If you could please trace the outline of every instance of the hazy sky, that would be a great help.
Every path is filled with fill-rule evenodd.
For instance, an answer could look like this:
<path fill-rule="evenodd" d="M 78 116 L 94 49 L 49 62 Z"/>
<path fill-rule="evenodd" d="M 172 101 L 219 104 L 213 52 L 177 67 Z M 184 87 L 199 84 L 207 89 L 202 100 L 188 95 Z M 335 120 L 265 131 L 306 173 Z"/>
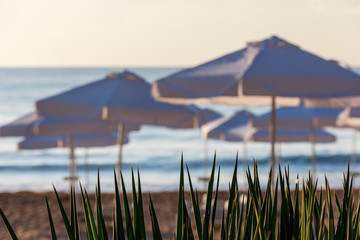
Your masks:
<path fill-rule="evenodd" d="M 59 0 L 0 0 L 0 66 L 148 66 L 189 66 L 201 63 L 224 54 L 244 47 L 247 41 L 261 40 L 275 34 L 323 57 L 339 60 L 350 65 L 360 66 L 360 0 L 354 0 Z"/>

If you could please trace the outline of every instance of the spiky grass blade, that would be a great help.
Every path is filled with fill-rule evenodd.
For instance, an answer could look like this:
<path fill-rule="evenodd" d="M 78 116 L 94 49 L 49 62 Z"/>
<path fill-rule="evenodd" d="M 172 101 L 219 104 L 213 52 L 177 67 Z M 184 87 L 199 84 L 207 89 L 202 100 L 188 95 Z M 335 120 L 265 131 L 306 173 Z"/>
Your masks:
<path fill-rule="evenodd" d="M 47 210 L 49 221 L 51 232 L 52 240 L 57 240 L 56 232 L 55 229 L 51 213 L 49 205 L 47 196 L 45 195 L 46 204 L 47 208 Z"/>
<path fill-rule="evenodd" d="M 105 221 L 103 213 L 103 209 L 101 193 L 100 180 L 100 175 L 98 170 L 98 175 L 97 179 L 98 183 L 97 184 L 97 188 L 95 193 L 96 199 L 97 218 L 98 234 L 98 236 L 99 240 L 108 240 L 107 232 L 106 227 Z"/>
<path fill-rule="evenodd" d="M 162 239 L 161 233 L 159 225 L 155 211 L 152 200 L 150 193 L 149 196 L 149 208 L 151 220 L 152 225 L 153 239 L 154 240 L 162 240 Z"/>
<path fill-rule="evenodd" d="M 125 185 L 121 171 L 120 173 L 121 180 L 123 195 L 123 200 L 125 215 L 126 227 L 128 240 L 134 240 L 133 224 L 132 223 L 130 210 L 128 201 L 127 196 Z"/>
<path fill-rule="evenodd" d="M 326 239 L 327 234 L 327 230 L 325 224 L 325 208 L 326 210 L 325 201 L 322 206 L 320 218 L 320 224 L 318 233 L 317 237 L 319 237 L 316 239 Z"/>
<path fill-rule="evenodd" d="M 70 193 L 71 201 L 71 227 L 74 233 L 76 239 L 80 239 L 80 232 L 79 228 L 78 215 L 76 199 L 76 194 L 74 188 L 71 188 L 71 195 Z"/>
<path fill-rule="evenodd" d="M 225 224 L 225 214 L 223 209 L 222 214 L 221 223 L 220 238 L 221 240 L 225 240 L 226 239 Z"/>
<path fill-rule="evenodd" d="M 118 182 L 116 174 L 116 170 L 114 170 L 114 174 L 115 192 L 115 208 L 113 226 L 113 239 L 116 240 L 125 240 L 125 236 L 123 223 L 122 218 L 122 213 L 120 197 L 118 185 Z"/>
<path fill-rule="evenodd" d="M 138 207 L 138 211 L 139 223 L 140 239 L 142 240 L 146 240 L 146 232 L 144 218 L 144 212 L 143 208 L 142 193 L 141 187 L 140 174 L 138 169 L 138 172 Z"/>
<path fill-rule="evenodd" d="M 331 193 L 330 190 L 327 178 L 325 176 L 326 194 L 327 201 L 328 215 L 328 239 L 334 239 L 335 234 L 334 217 L 332 207 Z"/>
<path fill-rule="evenodd" d="M 295 195 L 294 212 L 293 229 L 292 239 L 299 239 L 300 233 L 300 225 L 299 227 L 300 221 L 300 217 L 299 200 L 299 177 L 297 174 L 296 180 L 295 191 Z"/>
<path fill-rule="evenodd" d="M 192 201 L 193 210 L 195 222 L 195 225 L 197 230 L 197 234 L 199 239 L 203 239 L 202 230 L 201 212 L 200 211 L 199 202 L 197 196 L 197 192 L 195 193 L 193 189 L 193 186 L 189 170 L 187 165 L 186 163 L 186 167 L 188 176 L 190 191 L 190 193 Z"/>
<path fill-rule="evenodd" d="M 93 215 L 93 214 L 89 200 L 86 190 L 83 188 L 81 184 L 80 183 L 81 197 L 83 206 L 85 222 L 86 224 L 86 230 L 88 238 L 88 240 L 94 240 L 96 237 L 97 239 L 97 233 L 95 221 Z"/>
<path fill-rule="evenodd" d="M 237 152 L 236 157 L 235 164 L 233 174 L 231 183 L 229 191 L 228 208 L 226 215 L 225 222 L 225 232 L 229 237 L 231 225 L 230 224 L 232 215 L 231 217 L 231 215 L 233 207 L 235 197 L 236 197 L 238 189 L 237 174 L 238 158 L 238 154 Z"/>
<path fill-rule="evenodd" d="M 135 240 L 139 240 L 140 238 L 140 229 L 139 218 L 138 203 L 136 193 L 135 180 L 134 175 L 133 168 L 131 169 L 132 175 L 132 187 L 133 209 L 133 224 L 134 230 L 133 228 L 134 234 L 134 238 Z"/>
<path fill-rule="evenodd" d="M 217 202 L 219 189 L 220 173 L 220 167 L 219 165 L 218 172 L 217 183 L 215 192 L 214 201 L 212 212 L 211 225 L 210 235 L 210 239 L 213 239 L 214 237 L 215 220 L 216 216 L 217 208 Z"/>
<path fill-rule="evenodd" d="M 215 154 L 212 166 L 210 178 L 208 184 L 207 195 L 205 209 L 203 225 L 203 239 L 209 239 L 209 230 L 210 216 L 211 208 L 212 196 L 213 186 L 214 180 L 216 155 Z"/>
<path fill-rule="evenodd" d="M 9 234 L 12 239 L 13 240 L 18 240 L 18 239 L 13 229 L 7 219 L 1 208 L 0 209 L 0 214 L 8 231 Z"/>
<path fill-rule="evenodd" d="M 277 211 L 278 193 L 278 179 L 276 179 L 275 190 L 274 195 L 274 199 L 273 204 L 270 204 L 270 206 L 269 210 L 271 213 L 271 215 L 269 215 L 269 220 L 270 220 L 269 224 L 269 228 L 270 232 L 268 230 L 268 234 L 270 234 L 271 238 L 269 239 L 275 240 L 276 238 L 276 227 Z"/>
<path fill-rule="evenodd" d="M 53 186 L 56 197 L 58 204 L 59 207 L 61 212 L 62 217 L 65 227 L 69 240 L 76 240 L 75 235 L 72 229 L 68 218 L 65 212 L 63 205 L 55 187 L 56 186 Z"/>
<path fill-rule="evenodd" d="M 184 200 L 184 183 L 183 164 L 183 155 L 181 155 L 180 174 L 179 192 L 178 203 L 177 221 L 176 236 L 176 240 L 181 240 L 183 239 L 184 229 L 185 228 L 184 223 L 184 210 L 183 208 L 185 207 Z"/>

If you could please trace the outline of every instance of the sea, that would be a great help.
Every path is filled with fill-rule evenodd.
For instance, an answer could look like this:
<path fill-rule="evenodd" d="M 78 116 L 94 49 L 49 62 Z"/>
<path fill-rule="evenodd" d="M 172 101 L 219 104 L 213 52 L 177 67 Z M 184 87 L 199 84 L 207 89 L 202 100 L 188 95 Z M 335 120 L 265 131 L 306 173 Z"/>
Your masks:
<path fill-rule="evenodd" d="M 142 190 L 147 192 L 170 191 L 176 191 L 179 187 L 180 161 L 182 157 L 188 166 L 192 181 L 198 190 L 205 190 L 207 182 L 201 181 L 201 177 L 209 175 L 211 165 L 216 152 L 216 172 L 220 167 L 220 189 L 227 190 L 233 173 L 237 155 L 239 159 L 237 176 L 240 188 L 246 189 L 246 180 L 243 159 L 243 143 L 226 142 L 215 140 L 209 140 L 207 149 L 204 141 L 201 137 L 199 129 L 176 130 L 163 127 L 143 125 L 140 130 L 129 134 L 129 143 L 123 148 L 123 165 L 122 170 L 125 184 L 130 191 L 131 184 L 131 173 L 140 174 Z M 89 82 L 100 79 L 111 72 L 117 72 L 126 69 L 122 67 L 112 67 L 110 68 L 0 68 L 0 125 L 3 125 L 27 113 L 34 111 L 36 101 Z M 39 192 L 46 191 L 52 191 L 54 185 L 58 191 L 69 191 L 70 182 L 65 179 L 69 176 L 69 152 L 67 148 L 36 150 L 17 150 L 17 144 L 23 138 L 15 137 L 2 137 L 0 141 L 0 192 L 33 191 Z M 342 186 L 344 172 L 352 158 L 351 171 L 357 172 L 356 166 L 360 159 L 355 153 L 360 134 L 356 134 L 356 130 L 327 128 L 329 132 L 336 135 L 337 139 L 336 143 L 316 145 L 316 172 L 313 176 L 318 179 L 318 187 L 324 187 L 324 180 L 326 175 L 332 188 L 338 188 Z M 116 166 L 118 154 L 118 146 L 85 149 L 76 149 L 76 160 L 79 180 L 90 192 L 95 190 L 96 181 L 99 172 L 102 191 L 111 193 L 114 189 L 114 170 Z M 297 175 L 302 180 L 309 176 L 311 148 L 310 143 L 284 144 L 277 149 L 281 168 L 289 165 L 291 185 L 294 186 Z M 264 189 L 268 177 L 269 167 L 270 143 L 253 143 L 249 142 L 246 146 L 247 158 L 251 172 L 254 161 L 258 164 L 260 180 Z M 182 68 L 164 68 L 154 67 L 148 68 L 125 68 L 138 74 L 151 83 L 160 78 L 180 70 Z M 271 107 L 250 107 L 215 105 L 202 105 L 198 107 L 214 109 L 224 115 L 230 115 L 239 110 L 248 110 L 258 115 L 269 111 Z M 208 162 L 208 167 L 204 168 L 204 159 Z M 360 68 L 355 68 L 354 71 L 360 73 Z M 188 189 L 187 173 L 186 175 L 186 188 Z M 355 178 L 355 187 L 359 180 Z"/>

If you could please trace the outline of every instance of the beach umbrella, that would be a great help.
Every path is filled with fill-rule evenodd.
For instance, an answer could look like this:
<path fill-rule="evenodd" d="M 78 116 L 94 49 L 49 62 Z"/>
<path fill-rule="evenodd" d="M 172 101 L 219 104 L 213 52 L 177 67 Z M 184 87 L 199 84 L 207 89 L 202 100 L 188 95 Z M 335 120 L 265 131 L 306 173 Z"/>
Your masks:
<path fill-rule="evenodd" d="M 199 127 L 200 127 L 208 123 L 209 122 L 213 121 L 222 117 L 223 117 L 223 115 L 211 109 L 207 108 L 202 109 L 198 108 L 198 119 Z"/>
<path fill-rule="evenodd" d="M 97 119 L 79 119 L 59 119 L 55 118 L 39 117 L 35 112 L 31 112 L 20 117 L 0 127 L 0 137 L 23 137 L 46 136 L 71 135 L 78 134 L 85 134 L 89 133 L 98 134 L 112 133 L 116 131 L 118 126 L 117 123 L 113 123 L 108 121 L 102 120 L 101 117 Z M 128 132 L 137 130 L 141 129 L 139 124 L 129 124 L 125 130 Z"/>
<path fill-rule="evenodd" d="M 243 162 L 245 169 L 247 165 L 246 142 L 252 141 L 257 142 L 269 142 L 270 131 L 267 129 L 258 129 L 253 126 L 252 121 L 257 118 L 252 114 L 246 111 L 239 111 L 231 116 L 227 116 L 208 123 L 201 128 L 202 137 L 225 141 L 236 142 L 243 142 Z M 312 131 L 309 129 L 277 129 L 277 143 L 309 142 L 314 143 L 328 143 L 333 142 L 336 140 L 335 136 L 322 130 L 318 129 L 315 130 L 316 132 L 314 140 L 313 139 Z"/>
<path fill-rule="evenodd" d="M 285 143 L 306 142 L 313 142 L 312 138 L 312 134 L 310 129 L 278 129 L 277 132 L 277 143 Z M 314 142 L 317 143 L 332 143 L 336 141 L 336 139 L 335 135 L 329 133 L 321 129 L 316 129 L 316 134 Z M 269 142 L 270 140 L 269 139 L 270 131 L 265 129 L 257 129 L 252 135 L 250 139 L 251 141 L 258 142 Z"/>
<path fill-rule="evenodd" d="M 348 128 L 352 128 L 353 130 L 353 137 L 352 156 L 351 158 L 354 171 L 355 171 L 356 165 L 357 145 L 357 133 L 360 128 L 360 108 L 353 108 L 347 107 L 342 111 L 337 120 L 337 125 L 343 127 Z"/>
<path fill-rule="evenodd" d="M 38 117 L 36 113 L 32 112 L 25 115 L 11 122 L 0 127 L 0 137 L 17 137 L 56 136 L 53 138 L 66 138 L 67 143 L 66 145 L 69 149 L 70 162 L 69 169 L 71 177 L 69 178 L 73 181 L 75 177 L 76 168 L 73 141 L 73 136 L 77 134 L 84 134 L 88 133 L 97 134 L 107 134 L 115 132 L 118 130 L 117 124 L 106 121 L 99 118 L 94 118 L 97 120 L 92 120 L 88 118 L 64 119 L 49 118 L 43 117 Z M 139 124 L 128 124 L 125 130 L 118 134 L 121 134 L 141 129 Z M 121 142 L 118 137 L 118 145 Z"/>
<path fill-rule="evenodd" d="M 18 150 L 35 150 L 53 148 L 66 148 L 70 147 L 69 139 L 65 136 L 40 136 L 36 137 L 28 137 L 18 143 Z M 85 148 L 100 147 L 116 145 L 118 141 L 117 133 L 113 133 L 109 134 L 93 134 L 73 135 L 71 144 L 73 148 Z M 126 135 L 124 139 L 124 144 L 128 143 L 128 138 Z"/>
<path fill-rule="evenodd" d="M 197 124 L 197 108 L 190 106 L 182 106 L 156 102 L 152 97 L 150 90 L 152 86 L 140 77 L 128 71 L 124 71 L 120 73 L 112 73 L 102 79 L 41 100 L 36 102 L 37 113 L 41 116 L 60 119 L 72 119 L 93 117 L 102 114 L 103 119 L 114 119 L 122 123 L 133 123 L 164 126 L 172 128 L 192 128 Z"/>
<path fill-rule="evenodd" d="M 241 139 L 247 140 L 252 134 L 255 129 L 250 126 L 250 121 L 254 116 L 253 114 L 245 110 L 237 112 L 230 116 L 226 116 L 217 119 L 206 124 L 201 127 L 201 133 L 203 138 L 207 138 L 216 139 L 227 141 L 238 141 Z M 236 135 L 230 134 L 230 132 L 236 132 Z"/>
<path fill-rule="evenodd" d="M 297 107 L 282 107 L 277 109 L 276 124 L 278 129 L 305 129 L 329 127 L 337 127 L 337 119 L 339 115 L 343 110 L 343 108 L 307 108 L 302 104 Z M 271 122 L 271 111 L 266 113 L 252 118 L 252 125 L 257 128 L 262 128 L 260 129 L 268 128 Z"/>
<path fill-rule="evenodd" d="M 276 139 L 276 143 L 280 144 L 283 143 L 290 143 L 307 142 L 311 142 L 312 156 L 315 156 L 315 143 L 332 143 L 336 141 L 335 135 L 329 133 L 321 129 L 317 129 L 313 130 L 309 129 L 277 129 L 276 135 L 277 135 Z M 268 129 L 257 129 L 251 137 L 251 141 L 256 142 L 271 142 L 269 137 L 271 133 Z M 314 161 L 312 161 L 312 166 L 314 170 L 316 170 Z"/>
<path fill-rule="evenodd" d="M 213 121 L 222 117 L 223 116 L 219 113 L 211 109 L 205 108 L 206 109 L 201 109 L 198 114 L 198 119 L 200 128 L 207 123 Z M 208 148 L 208 140 L 206 137 L 204 140 L 204 177 L 200 178 L 200 180 L 208 181 L 207 171 L 208 165 L 208 159 L 209 161 L 208 153 L 209 149 Z"/>
<path fill-rule="evenodd" d="M 118 143 L 118 133 L 112 133 L 110 134 L 92 134 L 72 135 L 72 138 L 64 136 L 49 136 L 27 137 L 18 143 L 18 150 L 39 150 L 51 148 L 73 148 L 74 159 L 75 157 L 75 148 L 86 148 L 101 147 L 117 145 Z M 76 164 L 70 164 L 70 179 L 74 181 L 76 177 L 75 174 L 77 171 Z M 84 167 L 86 175 L 88 174 L 87 167 L 87 155 L 86 153 L 85 162 L 85 167 Z M 129 141 L 126 134 L 123 144 L 127 144 Z"/>
<path fill-rule="evenodd" d="M 342 108 L 307 108 L 302 104 L 297 107 L 282 107 L 277 109 L 276 124 L 278 129 L 304 129 L 310 131 L 310 140 L 312 143 L 312 148 L 311 161 L 314 174 L 316 171 L 315 166 L 316 160 L 315 147 L 317 128 L 330 127 L 337 127 L 337 124 L 336 124 L 338 116 L 343 110 Z M 262 115 L 255 117 L 251 120 L 253 127 L 260 129 L 268 129 L 271 122 L 271 111 Z"/>
<path fill-rule="evenodd" d="M 340 126 L 354 128 L 360 129 L 360 108 L 350 108 L 348 107 L 344 109 L 343 110 L 339 116 L 337 122 L 338 125 Z"/>
<path fill-rule="evenodd" d="M 210 103 L 252 106 L 265 105 L 271 105 L 272 111 L 271 138 L 271 163 L 273 167 L 275 154 L 274 150 L 276 139 L 276 106 L 298 106 L 301 98 L 321 99 L 339 97 L 359 96 L 360 76 L 340 66 L 333 61 L 328 61 L 302 49 L 297 46 L 277 37 L 273 37 L 260 41 L 248 43 L 246 48 L 240 50 L 195 67 L 178 72 L 155 82 L 152 89 L 153 96 L 161 101 L 167 101 L 177 103 L 187 103 L 206 102 Z"/>
<path fill-rule="evenodd" d="M 197 115 L 198 108 L 191 106 L 185 106 L 156 102 L 151 95 L 151 85 L 140 77 L 129 71 L 124 71 L 119 73 L 112 73 L 102 79 L 41 100 L 36 102 L 37 113 L 41 116 L 53 118 L 66 119 L 90 118 L 101 114 L 103 119 L 113 122 L 119 122 L 120 133 L 128 123 L 133 123 L 163 126 L 171 128 L 193 128 L 199 126 Z M 119 172 L 122 160 L 122 150 L 120 147 L 119 156 Z"/>
<path fill-rule="evenodd" d="M 214 139 L 226 141 L 239 142 L 239 141 L 243 142 L 243 160 L 244 168 L 246 169 L 247 164 L 246 143 L 249 139 L 255 130 L 250 124 L 250 119 L 255 116 L 247 111 L 239 111 L 230 116 L 225 116 L 217 119 L 213 121 L 209 122 L 201 127 L 201 133 L 203 138 L 207 140 L 208 139 Z"/>

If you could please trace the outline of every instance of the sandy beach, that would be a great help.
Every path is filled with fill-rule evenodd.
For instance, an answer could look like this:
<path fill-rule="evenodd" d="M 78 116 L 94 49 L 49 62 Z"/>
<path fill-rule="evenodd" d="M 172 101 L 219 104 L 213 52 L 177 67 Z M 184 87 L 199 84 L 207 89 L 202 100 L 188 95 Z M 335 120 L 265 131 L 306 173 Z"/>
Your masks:
<path fill-rule="evenodd" d="M 27 240 L 34 239 L 41 240 L 50 239 L 51 236 L 44 195 L 48 195 L 49 202 L 57 233 L 59 239 L 67 239 L 60 212 L 53 192 L 42 193 L 30 192 L 18 192 L 16 193 L 0 193 L 0 207 L 4 212 L 15 231 L 19 239 Z M 151 194 L 161 229 L 164 239 L 173 239 L 176 223 L 177 201 L 178 196 L 177 192 L 157 192 Z M 148 193 L 143 193 L 144 206 L 146 225 L 148 236 L 152 238 L 150 218 L 148 207 L 149 202 Z M 3 240 L 11 239 L 1 219 L 0 228 L 0 235 Z M 113 195 L 108 192 L 103 195 L 103 204 L 108 206 L 112 204 L 113 199 Z M 69 210 L 69 194 L 65 193 L 59 193 L 63 201 L 65 209 Z M 84 221 L 80 222 L 84 238 L 86 239 Z M 223 191 L 220 195 L 220 199 L 226 199 L 227 194 Z M 94 194 L 90 194 L 90 200 L 94 200 Z M 189 194 L 187 193 L 185 198 L 189 199 Z"/>
<path fill-rule="evenodd" d="M 0 205 L 14 229 L 19 239 L 27 240 L 34 239 L 41 240 L 50 239 L 51 236 L 44 195 L 48 196 L 56 231 L 59 239 L 67 239 L 60 212 L 53 192 L 42 193 L 30 192 L 17 192 L 15 193 L 0 193 Z M 159 222 L 162 234 L 164 239 L 173 239 L 176 226 L 176 217 L 178 192 L 156 192 L 151 194 Z M 143 197 L 147 234 L 148 238 L 152 239 L 152 235 L 150 217 L 148 207 L 149 202 L 148 193 L 144 193 Z M 104 193 L 102 198 L 104 206 L 110 206 L 113 201 L 113 195 L 110 193 Z M 6 240 L 11 239 L 1 219 L 0 228 L 0 235 L 2 240 Z M 65 209 L 69 211 L 69 194 L 65 193 L 59 193 L 64 205 Z M 219 201 L 221 205 L 228 197 L 227 192 L 219 192 Z M 84 221 L 80 221 L 80 225 L 83 238 L 86 240 L 85 225 Z M 340 200 L 342 198 L 342 190 L 335 190 Z M 358 195 L 358 191 L 354 190 L 355 202 L 355 206 L 357 203 Z M 191 202 L 188 191 L 185 196 L 189 203 Z M 94 194 L 90 194 L 90 201 L 94 200 Z M 280 207 L 280 201 L 277 206 Z M 111 236 L 111 228 L 109 232 Z M 131 196 L 129 195 L 130 202 Z"/>

